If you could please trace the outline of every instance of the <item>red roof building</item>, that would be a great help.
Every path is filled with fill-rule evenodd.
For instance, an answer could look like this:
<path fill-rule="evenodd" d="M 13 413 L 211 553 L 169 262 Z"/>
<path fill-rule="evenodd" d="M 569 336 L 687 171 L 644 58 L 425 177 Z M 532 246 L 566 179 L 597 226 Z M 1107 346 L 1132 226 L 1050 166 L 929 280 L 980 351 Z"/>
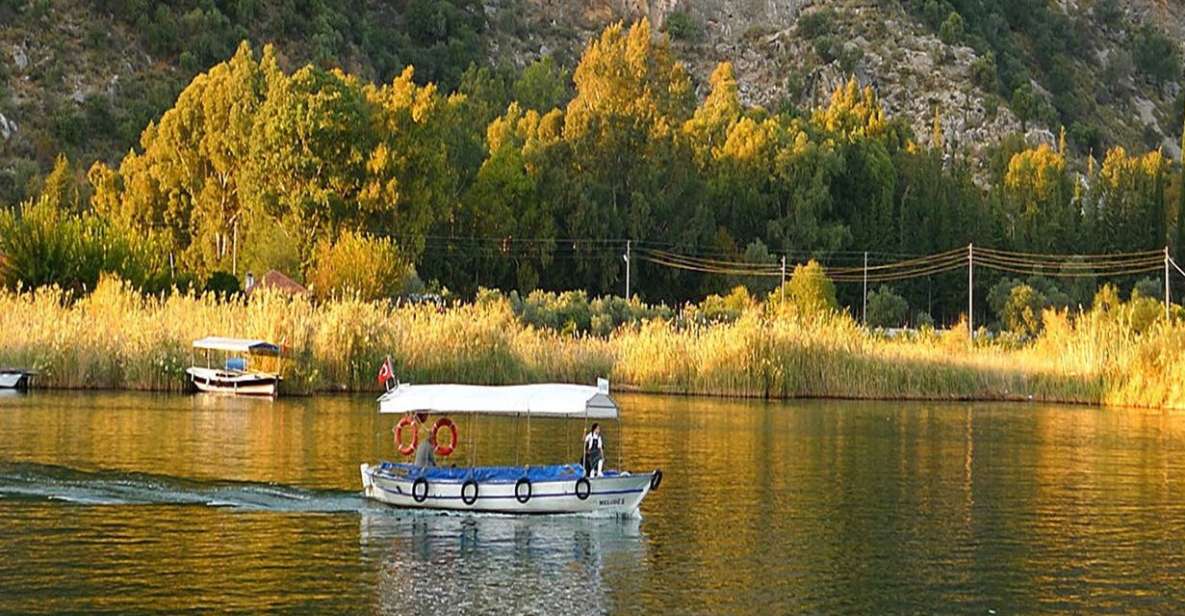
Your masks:
<path fill-rule="evenodd" d="M 277 270 L 270 270 L 257 280 L 254 280 L 252 275 L 248 274 L 247 284 L 245 293 L 249 296 L 258 289 L 274 290 L 291 295 L 299 295 L 309 293 L 308 289 Z"/>

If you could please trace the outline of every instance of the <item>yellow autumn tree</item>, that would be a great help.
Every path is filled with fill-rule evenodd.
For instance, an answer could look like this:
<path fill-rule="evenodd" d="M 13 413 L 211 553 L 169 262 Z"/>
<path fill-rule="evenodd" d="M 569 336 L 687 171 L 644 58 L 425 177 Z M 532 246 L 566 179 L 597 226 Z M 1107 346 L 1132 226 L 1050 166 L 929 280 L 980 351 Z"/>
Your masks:
<path fill-rule="evenodd" d="M 1011 156 L 1004 178 L 1004 214 L 1008 225 L 1006 231 L 1009 240 L 1015 245 L 1053 250 L 1063 246 L 1076 226 L 1072 204 L 1072 192 L 1066 173 L 1066 161 L 1063 155 L 1044 143 L 1037 147 L 1023 150 Z"/>

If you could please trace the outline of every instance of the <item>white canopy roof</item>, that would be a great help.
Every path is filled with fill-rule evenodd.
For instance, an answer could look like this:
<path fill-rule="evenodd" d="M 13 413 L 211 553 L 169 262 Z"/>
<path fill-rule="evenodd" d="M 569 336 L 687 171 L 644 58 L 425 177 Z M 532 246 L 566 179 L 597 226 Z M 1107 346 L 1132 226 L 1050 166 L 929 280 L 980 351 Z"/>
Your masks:
<path fill-rule="evenodd" d="M 242 339 L 219 337 L 206 337 L 193 342 L 193 348 L 266 355 L 278 355 L 280 351 L 279 346 L 263 340 L 253 339 Z"/>
<path fill-rule="evenodd" d="M 617 405 L 608 395 L 608 381 L 600 379 L 597 387 L 567 384 L 543 384 L 508 386 L 485 386 L 446 384 L 434 385 L 419 385 L 401 384 L 379 397 L 380 413 L 397 413 L 418 412 L 459 414 L 463 413 L 529 415 L 551 417 L 584 417 L 596 419 L 615 419 L 618 415 Z"/>

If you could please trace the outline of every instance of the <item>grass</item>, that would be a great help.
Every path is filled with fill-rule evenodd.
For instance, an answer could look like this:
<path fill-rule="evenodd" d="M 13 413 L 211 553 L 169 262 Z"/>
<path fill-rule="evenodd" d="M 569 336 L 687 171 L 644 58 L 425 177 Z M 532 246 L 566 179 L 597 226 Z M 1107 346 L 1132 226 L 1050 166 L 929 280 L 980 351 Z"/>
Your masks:
<path fill-rule="evenodd" d="M 1185 408 L 1185 371 L 1178 362 L 1185 347 L 1185 325 L 1160 319 L 1148 325 L 1135 325 L 1132 311 L 1122 304 L 1073 316 L 1047 311 L 1042 336 L 1025 344 L 1012 339 L 971 344 L 961 328 L 891 339 L 863 329 L 845 315 L 774 314 L 757 306 L 730 323 L 696 324 L 660 317 L 635 325 L 622 325 L 606 337 L 534 328 L 517 318 L 507 300 L 442 308 L 342 299 L 323 302 L 266 294 L 249 300 L 190 294 L 143 296 L 119 281 L 104 279 L 92 294 L 77 299 L 60 290 L 0 291 L 0 363 L 39 370 L 38 386 L 61 388 L 97 388 L 181 391 L 193 339 L 208 335 L 266 338 L 286 346 L 285 385 L 287 393 L 377 390 L 376 370 L 388 353 L 401 380 L 415 382 L 463 382 L 497 384 L 550 381 L 594 383 L 595 377 L 609 375 L 616 388 L 652 392 L 776 398 L 813 397 L 908 399 L 1027 400 Z"/>

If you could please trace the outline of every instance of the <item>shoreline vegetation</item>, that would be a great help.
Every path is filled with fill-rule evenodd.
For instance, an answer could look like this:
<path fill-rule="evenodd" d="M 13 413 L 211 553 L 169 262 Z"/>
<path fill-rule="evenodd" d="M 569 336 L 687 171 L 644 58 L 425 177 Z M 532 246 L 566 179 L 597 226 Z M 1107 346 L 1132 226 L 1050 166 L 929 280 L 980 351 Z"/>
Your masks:
<path fill-rule="evenodd" d="M 545 381 L 588 382 L 606 375 L 618 391 L 767 398 L 837 398 L 911 400 L 1018 400 L 1185 409 L 1185 389 L 1177 360 L 1185 346 L 1185 328 L 1178 306 L 1168 321 L 1147 297 L 1120 302 L 1112 286 L 1103 286 L 1089 310 L 1044 310 L 1040 332 L 1028 338 L 980 329 L 972 346 L 964 324 L 947 330 L 887 331 L 866 329 L 815 294 L 823 285 L 804 293 L 801 282 L 808 272 L 801 268 L 787 285 L 788 299 L 778 289 L 761 299 L 742 290 L 675 309 L 616 298 L 587 299 L 583 292 L 520 296 L 484 290 L 473 302 L 446 306 L 339 298 L 323 301 L 271 292 L 244 296 L 179 292 L 146 295 L 119 279 L 104 276 L 92 293 L 78 296 L 57 288 L 0 291 L 0 365 L 17 365 L 39 371 L 36 387 L 183 391 L 192 340 L 207 335 L 262 337 L 285 345 L 284 394 L 380 390 L 374 374 L 389 353 L 397 376 L 403 381 L 505 384 Z"/>
<path fill-rule="evenodd" d="M 929 135 L 915 134 L 906 118 L 890 117 L 874 86 L 851 77 L 807 108 L 788 102 L 771 109 L 745 104 L 732 65 L 723 61 L 698 85 L 668 42 L 644 21 L 607 26 L 570 65 L 546 56 L 520 70 L 473 66 L 443 86 L 409 64 L 382 82 L 317 64 L 289 68 L 277 48 L 243 42 L 231 57 L 198 74 L 119 161 L 58 158 L 51 172 L 22 191 L 28 198 L 0 209 L 0 364 L 37 370 L 41 387 L 177 391 L 184 387 L 192 340 L 209 335 L 266 338 L 288 348 L 283 392 L 377 391 L 376 368 L 389 353 L 399 378 L 413 382 L 511 383 L 610 379 L 618 390 L 744 397 L 1021 400 L 1185 408 L 1177 359 L 1185 345 L 1185 309 L 1164 307 L 1154 296 L 1173 302 L 1169 267 L 1185 248 L 1185 171 L 1159 148 L 1132 152 L 1071 127 L 1052 136 L 1010 134 L 977 154 L 947 136 L 952 124 L 936 112 Z M 239 294 L 247 273 L 280 272 L 313 295 Z M 1045 106 L 1024 77 L 1024 107 Z M 981 325 L 973 339 L 959 317 Z M 394 298 L 439 299 L 439 303 L 407 303 Z"/>

